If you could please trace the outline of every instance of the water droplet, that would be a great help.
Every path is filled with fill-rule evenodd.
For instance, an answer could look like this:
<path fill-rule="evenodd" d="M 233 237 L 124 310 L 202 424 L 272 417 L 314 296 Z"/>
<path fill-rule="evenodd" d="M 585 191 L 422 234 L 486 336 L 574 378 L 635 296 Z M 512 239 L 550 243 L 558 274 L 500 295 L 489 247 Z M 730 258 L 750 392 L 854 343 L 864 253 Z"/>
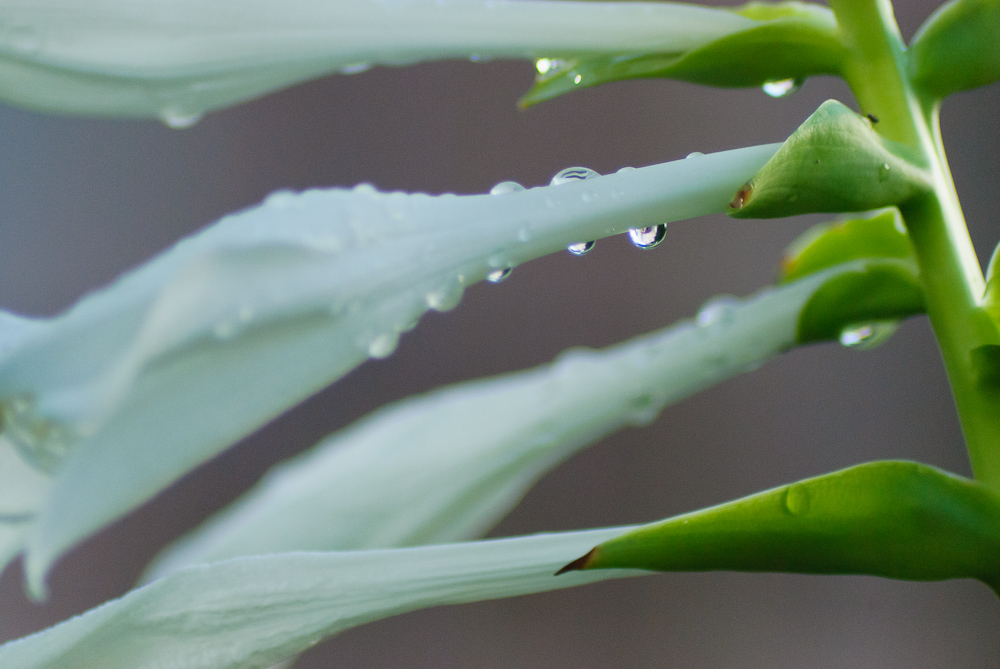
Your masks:
<path fill-rule="evenodd" d="M 378 192 L 374 185 L 370 183 L 364 182 L 358 184 L 353 187 L 352 192 L 357 194 L 374 195 L 378 193 Z"/>
<path fill-rule="evenodd" d="M 460 303 L 463 293 L 462 285 L 453 285 L 429 292 L 425 297 L 425 300 L 428 307 L 436 311 L 445 312 L 452 310 Z"/>
<path fill-rule="evenodd" d="M 492 283 L 496 284 L 505 280 L 512 272 L 512 268 L 506 268 L 498 269 L 491 272 L 487 275 L 487 280 Z"/>
<path fill-rule="evenodd" d="M 392 354 L 398 345 L 399 337 L 397 333 L 387 333 L 375 337 L 368 345 L 368 352 L 371 357 L 380 359 L 385 358 Z"/>
<path fill-rule="evenodd" d="M 704 156 L 704 153 L 696 151 L 688 154 L 685 158 L 688 159 L 700 157 Z"/>
<path fill-rule="evenodd" d="M 552 69 L 553 63 L 552 59 L 546 58 L 541 58 L 536 61 L 535 65 L 536 69 L 539 74 L 544 75 L 548 73 Z"/>
<path fill-rule="evenodd" d="M 578 74 L 574 76 L 574 84 L 580 84 L 582 81 L 582 75 Z"/>
<path fill-rule="evenodd" d="M 615 172 L 619 174 L 622 173 L 626 173 L 636 171 L 637 168 L 630 166 L 625 166 L 621 168 Z"/>
<path fill-rule="evenodd" d="M 633 228 L 628 231 L 630 239 L 635 246 L 642 249 L 650 249 L 660 244 L 665 236 L 666 224 L 659 224 L 659 225 L 641 228 Z"/>
<path fill-rule="evenodd" d="M 162 111 L 160 115 L 160 120 L 167 126 L 172 129 L 186 129 L 192 127 L 200 121 L 203 115 L 198 112 L 193 112 L 171 108 Z"/>
<path fill-rule="evenodd" d="M 810 498 L 808 490 L 806 486 L 801 484 L 796 484 L 788 487 L 785 492 L 784 501 L 785 506 L 788 512 L 795 516 L 801 516 L 808 513 L 810 505 Z"/>
<path fill-rule="evenodd" d="M 365 72 L 371 69 L 372 64 L 367 62 L 361 62 L 359 63 L 355 63 L 344 66 L 340 71 L 342 74 L 349 75 L 357 74 Z"/>
<path fill-rule="evenodd" d="M 698 327 L 703 328 L 726 326 L 734 321 L 740 300 L 732 296 L 726 295 L 721 295 L 706 302 L 700 309 L 696 317 L 696 323 Z"/>
<path fill-rule="evenodd" d="M 765 82 L 762 87 L 763 92 L 771 97 L 780 98 L 791 95 L 798 91 L 804 83 L 804 79 L 799 79 L 791 78 L 789 79 Z"/>
<path fill-rule="evenodd" d="M 585 255 L 592 251 L 596 244 L 596 241 L 588 241 L 584 242 L 580 242 L 568 245 L 567 250 L 572 254 L 578 256 Z"/>
<path fill-rule="evenodd" d="M 563 169 L 553 176 L 550 182 L 550 186 L 556 186 L 571 182 L 589 179 L 601 176 L 598 172 L 585 167 L 576 166 Z"/>
<path fill-rule="evenodd" d="M 739 209 L 745 206 L 746 202 L 751 197 L 753 190 L 753 185 L 748 181 L 735 195 L 729 204 L 729 207 L 733 209 Z"/>
<path fill-rule="evenodd" d="M 891 174 L 891 166 L 887 163 L 883 163 L 878 169 L 878 181 L 883 182 L 888 180 Z"/>
<path fill-rule="evenodd" d="M 839 341 L 843 346 L 859 350 L 868 350 L 876 347 L 888 341 L 897 330 L 899 325 L 898 321 L 886 320 L 848 326 L 841 331 Z"/>
<path fill-rule="evenodd" d="M 525 190 L 525 187 L 514 181 L 504 181 L 498 183 L 491 188 L 490 193 L 492 195 L 501 195 L 523 191 Z"/>

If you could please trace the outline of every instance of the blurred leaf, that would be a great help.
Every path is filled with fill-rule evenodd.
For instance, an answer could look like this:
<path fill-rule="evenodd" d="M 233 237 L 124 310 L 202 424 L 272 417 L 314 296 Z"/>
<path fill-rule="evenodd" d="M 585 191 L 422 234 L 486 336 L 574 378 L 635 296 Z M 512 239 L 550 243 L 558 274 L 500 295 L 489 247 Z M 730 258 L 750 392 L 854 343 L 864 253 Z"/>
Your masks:
<path fill-rule="evenodd" d="M 272 470 L 256 488 L 159 557 L 150 572 L 158 576 L 181 567 L 240 556 L 303 550 L 334 550 L 395 547 L 475 538 L 508 512 L 539 477 L 583 447 L 628 424 L 648 424 L 663 407 L 733 375 L 753 369 L 794 344 L 799 313 L 813 292 L 835 272 L 827 272 L 774 289 L 767 289 L 745 300 L 727 297 L 710 300 L 695 319 L 602 351 L 571 350 L 544 367 L 492 379 L 461 384 L 391 405 Z"/>
<path fill-rule="evenodd" d="M 801 312 L 797 339 L 800 344 L 841 339 L 845 345 L 863 344 L 878 335 L 877 326 L 886 327 L 886 323 L 896 321 L 924 312 L 925 308 L 922 287 L 913 262 L 872 261 L 857 269 L 832 278 L 816 291 Z M 858 333 L 854 340 L 843 339 L 845 332 L 868 326 L 870 332 Z"/>
<path fill-rule="evenodd" d="M 821 212 L 832 213 L 866 211 L 900 204 L 928 190 L 928 177 L 906 147 L 881 137 L 873 130 L 871 121 L 834 100 L 827 100 L 794 132 L 765 167 L 737 192 L 730 205 L 729 214 L 737 218 L 769 218 Z"/>
<path fill-rule="evenodd" d="M 470 543 L 391 550 L 336 553 L 300 553 L 237 559 L 177 572 L 37 634 L 0 646 L 0 665 L 6 669 L 156 669 L 173 666 L 188 669 L 242 669 L 266 667 L 310 647 L 326 636 L 375 620 L 427 607 L 501 598 L 568 587 L 596 581 L 639 574 L 629 571 L 607 571 L 554 578 L 553 572 L 574 554 L 631 528 L 613 528 Z"/>
<path fill-rule="evenodd" d="M 694 48 L 650 51 L 635 48 L 617 53 L 594 54 L 575 54 L 545 59 L 533 88 L 522 99 L 521 106 L 536 104 L 571 91 L 614 81 L 642 78 L 667 78 L 721 87 L 750 87 L 781 80 L 801 80 L 813 75 L 838 73 L 846 51 L 838 38 L 836 21 L 828 8 L 806 3 L 786 2 L 773 4 L 754 2 L 732 11 L 758 23 Z"/>
<path fill-rule="evenodd" d="M 180 476 L 370 357 L 390 354 L 400 333 L 412 327 L 428 308 L 448 309 L 457 303 L 465 286 L 496 270 L 565 248 L 567 244 L 722 210 L 730 192 L 774 154 L 772 145 L 709 155 L 562 185 L 496 195 L 469 196 L 380 193 L 369 187 L 273 194 L 263 205 L 229 216 L 50 320 L 31 324 L 0 356 L 0 406 L 6 437 L 28 461 L 54 474 L 54 482 L 29 538 L 27 571 L 35 593 L 41 592 L 44 570 L 69 546 L 145 501 Z"/>
<path fill-rule="evenodd" d="M 779 278 L 780 282 L 788 282 L 851 260 L 881 258 L 913 261 L 916 273 L 914 250 L 898 210 L 893 208 L 873 213 L 865 217 L 817 225 L 800 235 L 787 250 L 782 262 Z"/>
<path fill-rule="evenodd" d="M 731 570 L 825 574 L 864 574 L 918 581 L 976 577 L 996 590 L 1000 583 L 1000 496 L 976 482 L 913 462 L 884 461 L 865 464 L 770 490 L 749 497 L 638 528 L 602 544 L 563 569 L 636 568 L 663 571 Z"/>
<path fill-rule="evenodd" d="M 36 0 L 5 5 L 0 11 L 0 98 L 23 107 L 72 114 L 160 118 L 175 127 L 187 127 L 205 112 L 239 103 L 294 84 L 336 72 L 355 73 L 379 64 L 394 65 L 450 58 L 533 58 L 551 52 L 597 53 L 618 52 L 626 48 L 687 50 L 745 27 L 751 22 L 726 11 L 680 4 L 650 3 L 545 2 L 490 0 L 406 0 L 394 3 L 375 0 L 299 0 L 243 2 L 239 0 L 136 2 L 129 0 L 93 0 L 83 3 Z"/>
<path fill-rule="evenodd" d="M 951 94 L 993 83 L 1000 78 L 1000 0 L 954 0 L 939 7 L 924 24 L 914 38 L 908 52 L 908 68 L 911 79 L 918 88 L 939 100 Z"/>

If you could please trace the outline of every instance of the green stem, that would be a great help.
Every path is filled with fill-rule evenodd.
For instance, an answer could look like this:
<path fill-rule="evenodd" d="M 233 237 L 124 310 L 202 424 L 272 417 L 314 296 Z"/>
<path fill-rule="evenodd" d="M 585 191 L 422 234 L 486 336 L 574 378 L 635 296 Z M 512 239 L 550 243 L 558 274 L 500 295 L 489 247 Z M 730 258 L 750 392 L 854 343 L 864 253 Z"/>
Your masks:
<path fill-rule="evenodd" d="M 985 286 L 982 271 L 969 236 L 942 145 L 938 120 L 939 101 L 927 99 L 915 90 L 906 75 L 906 49 L 896 25 L 890 0 L 829 0 L 850 53 L 842 73 L 855 94 L 863 112 L 878 116 L 877 132 L 912 148 L 922 157 L 934 188 L 926 195 L 900 207 L 916 251 L 925 294 L 927 311 L 938 341 L 952 387 L 975 477 L 988 485 L 1000 490 L 1000 411 L 993 393 L 980 385 L 971 353 L 981 345 L 997 343 L 997 331 L 980 306 Z"/>

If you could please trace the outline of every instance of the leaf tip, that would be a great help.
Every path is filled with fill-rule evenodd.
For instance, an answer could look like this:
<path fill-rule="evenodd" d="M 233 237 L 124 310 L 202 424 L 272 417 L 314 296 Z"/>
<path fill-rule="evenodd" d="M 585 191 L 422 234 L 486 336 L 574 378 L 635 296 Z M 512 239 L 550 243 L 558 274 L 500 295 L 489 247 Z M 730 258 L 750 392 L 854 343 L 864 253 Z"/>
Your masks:
<path fill-rule="evenodd" d="M 597 546 L 585 554 L 562 567 L 553 575 L 557 576 L 571 571 L 584 570 L 590 568 L 596 557 L 598 549 Z"/>

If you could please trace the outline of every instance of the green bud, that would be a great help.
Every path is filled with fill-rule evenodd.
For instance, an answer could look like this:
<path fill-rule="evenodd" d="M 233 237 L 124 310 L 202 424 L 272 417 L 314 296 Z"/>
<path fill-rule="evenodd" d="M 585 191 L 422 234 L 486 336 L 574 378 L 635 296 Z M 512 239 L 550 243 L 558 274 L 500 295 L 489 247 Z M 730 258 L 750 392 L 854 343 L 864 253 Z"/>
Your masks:
<path fill-rule="evenodd" d="M 643 526 L 600 545 L 562 570 L 617 568 L 634 568 L 661 571 L 697 571 L 722 570 L 827 574 L 864 574 L 918 581 L 976 577 L 998 591 L 1000 571 L 1000 496 L 979 483 L 915 462 L 882 461 L 862 465 L 777 488 L 728 503 Z"/>
<path fill-rule="evenodd" d="M 873 122 L 834 100 L 827 100 L 797 129 L 772 158 L 732 199 L 729 214 L 738 218 L 769 218 L 821 212 L 832 213 L 865 211 L 900 204 L 930 189 L 925 170 L 917 166 L 915 157 L 907 147 L 883 138 L 874 131 Z"/>
<path fill-rule="evenodd" d="M 986 85 L 1000 79 L 1000 0 L 954 0 L 940 7 L 923 25 L 914 39 L 909 50 L 908 68 L 910 77 L 916 87 L 939 100 L 953 93 Z"/>

